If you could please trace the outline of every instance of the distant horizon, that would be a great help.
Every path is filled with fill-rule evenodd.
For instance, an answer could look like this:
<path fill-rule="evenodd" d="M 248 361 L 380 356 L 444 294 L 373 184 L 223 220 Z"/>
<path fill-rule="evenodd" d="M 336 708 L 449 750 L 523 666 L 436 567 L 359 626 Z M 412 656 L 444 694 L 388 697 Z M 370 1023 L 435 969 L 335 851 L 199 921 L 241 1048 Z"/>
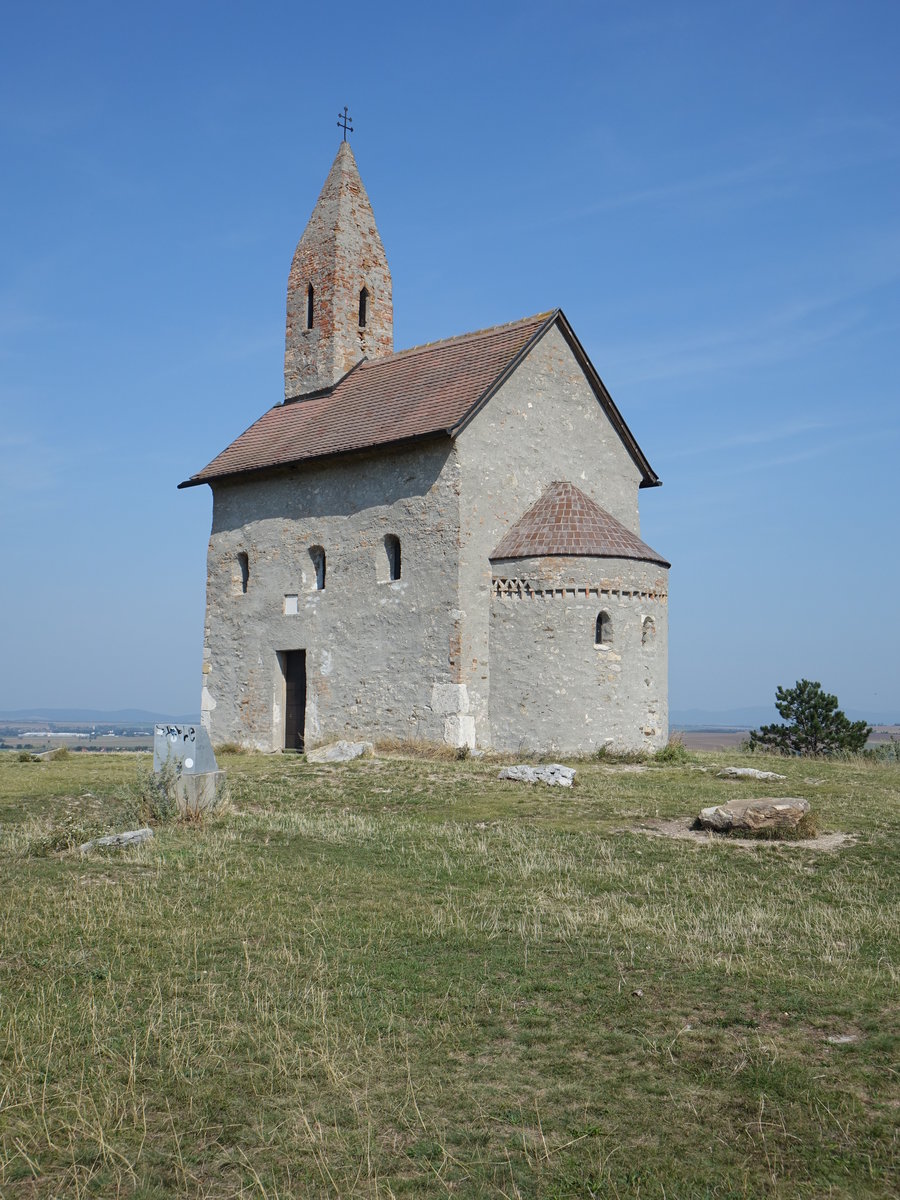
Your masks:
<path fill-rule="evenodd" d="M 169 710 L 128 707 L 119 709 L 107 708 L 84 708 L 77 706 L 21 706 L 0 711 L 0 721 L 42 720 L 51 723 L 70 721 L 77 723 L 98 722 L 124 723 L 129 722 L 157 723 L 167 721 L 175 723 L 200 723 L 200 710 L 176 709 Z M 683 727 L 716 727 L 738 729 L 753 728 L 782 720 L 774 705 L 761 704 L 721 708 L 674 707 L 669 710 L 669 731 Z M 848 718 L 855 721 L 862 720 L 873 726 L 900 725 L 900 712 L 872 707 L 872 709 L 842 708 Z"/>

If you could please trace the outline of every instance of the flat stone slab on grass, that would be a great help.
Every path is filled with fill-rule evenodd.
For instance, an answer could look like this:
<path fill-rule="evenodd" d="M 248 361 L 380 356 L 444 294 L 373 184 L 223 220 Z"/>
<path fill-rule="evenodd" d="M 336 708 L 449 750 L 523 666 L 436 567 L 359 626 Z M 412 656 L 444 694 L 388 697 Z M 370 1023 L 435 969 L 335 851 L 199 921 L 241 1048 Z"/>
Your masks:
<path fill-rule="evenodd" d="M 138 830 L 123 832 L 119 834 L 106 836 L 90 840 L 79 847 L 80 852 L 84 854 L 96 848 L 106 847 L 113 848 L 123 848 L 129 846 L 141 844 L 153 838 L 154 834 L 152 828 L 146 827 Z"/>
<path fill-rule="evenodd" d="M 336 763 L 350 761 L 359 757 L 374 755 L 374 745 L 370 742 L 349 742 L 340 740 L 332 744 L 307 752 L 306 757 L 309 763 Z"/>
<path fill-rule="evenodd" d="M 732 779 L 775 780 L 785 780 L 786 776 L 772 772 L 762 771 L 757 769 L 746 767 L 726 767 L 717 772 L 717 777 L 721 778 Z"/>
<path fill-rule="evenodd" d="M 502 780 L 509 780 L 532 783 L 541 782 L 551 786 L 572 787 L 575 776 L 575 769 L 558 764 L 550 764 L 545 766 L 514 765 L 500 771 L 498 778 Z"/>
<path fill-rule="evenodd" d="M 794 830 L 809 812 L 810 806 L 806 799 L 793 797 L 781 798 L 767 797 L 749 800 L 733 800 L 724 804 L 703 809 L 698 817 L 703 828 L 719 832 L 743 831 L 757 833 L 769 830 Z"/>

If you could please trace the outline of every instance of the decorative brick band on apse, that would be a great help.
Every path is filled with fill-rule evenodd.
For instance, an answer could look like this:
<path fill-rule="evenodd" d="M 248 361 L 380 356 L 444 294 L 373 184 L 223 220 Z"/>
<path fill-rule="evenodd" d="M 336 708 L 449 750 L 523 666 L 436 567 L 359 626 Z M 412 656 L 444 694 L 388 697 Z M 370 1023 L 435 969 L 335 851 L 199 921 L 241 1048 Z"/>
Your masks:
<path fill-rule="evenodd" d="M 614 587 L 609 584 L 592 584 L 576 586 L 542 588 L 533 586 L 529 581 L 515 578 L 500 578 L 492 581 L 492 595 L 499 598 L 524 598 L 539 599 L 592 597 L 614 597 L 620 599 L 638 599 L 658 602 L 663 604 L 667 603 L 667 593 Z"/>

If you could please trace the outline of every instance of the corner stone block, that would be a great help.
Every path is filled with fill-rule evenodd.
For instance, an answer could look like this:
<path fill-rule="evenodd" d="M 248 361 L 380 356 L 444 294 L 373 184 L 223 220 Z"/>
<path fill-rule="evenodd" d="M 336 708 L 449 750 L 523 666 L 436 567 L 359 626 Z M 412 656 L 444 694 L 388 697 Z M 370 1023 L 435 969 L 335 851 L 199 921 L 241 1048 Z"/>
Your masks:
<path fill-rule="evenodd" d="M 475 723 L 474 716 L 466 714 L 453 714 L 445 717 L 444 724 L 444 743 L 456 747 L 467 747 L 471 749 L 475 749 Z"/>
<path fill-rule="evenodd" d="M 431 708 L 438 715 L 461 714 L 467 714 L 469 710 L 469 700 L 467 686 L 463 684 L 434 683 L 432 689 Z"/>

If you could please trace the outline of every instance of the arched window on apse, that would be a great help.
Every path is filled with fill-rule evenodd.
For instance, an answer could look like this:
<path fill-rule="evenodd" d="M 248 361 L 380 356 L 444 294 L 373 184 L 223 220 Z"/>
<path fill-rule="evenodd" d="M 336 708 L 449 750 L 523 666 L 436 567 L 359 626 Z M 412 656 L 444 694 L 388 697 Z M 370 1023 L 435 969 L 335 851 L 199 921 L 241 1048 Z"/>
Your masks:
<path fill-rule="evenodd" d="M 612 624 L 610 616 L 607 612 L 601 611 L 596 618 L 595 635 L 595 646 L 609 646 L 612 642 Z"/>

